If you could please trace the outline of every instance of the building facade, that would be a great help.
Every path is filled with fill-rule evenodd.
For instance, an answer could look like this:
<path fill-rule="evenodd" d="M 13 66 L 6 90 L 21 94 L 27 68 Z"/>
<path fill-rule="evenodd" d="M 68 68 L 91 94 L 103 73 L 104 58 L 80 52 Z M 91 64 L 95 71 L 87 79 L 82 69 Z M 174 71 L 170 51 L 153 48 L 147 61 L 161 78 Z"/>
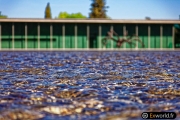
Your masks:
<path fill-rule="evenodd" d="M 0 49 L 11 50 L 21 49 L 23 50 L 38 49 L 36 50 L 46 49 L 50 50 L 83 49 L 115 49 L 169 49 L 180 48 L 180 40 L 178 36 L 179 34 L 173 24 L 180 24 L 180 21 L 176 20 L 112 20 L 78 19 L 19 19 L 0 19 Z M 143 48 L 139 42 L 135 42 L 136 46 L 131 47 L 128 43 L 124 43 L 121 48 L 116 48 L 116 44 L 113 40 L 108 40 L 107 46 L 103 46 L 102 40 L 106 35 L 106 33 L 112 28 L 120 37 L 124 37 L 123 34 L 127 29 L 128 34 L 135 34 L 139 36 L 139 37 L 145 45 L 145 48 Z M 116 36 L 113 37 L 116 38 Z"/>

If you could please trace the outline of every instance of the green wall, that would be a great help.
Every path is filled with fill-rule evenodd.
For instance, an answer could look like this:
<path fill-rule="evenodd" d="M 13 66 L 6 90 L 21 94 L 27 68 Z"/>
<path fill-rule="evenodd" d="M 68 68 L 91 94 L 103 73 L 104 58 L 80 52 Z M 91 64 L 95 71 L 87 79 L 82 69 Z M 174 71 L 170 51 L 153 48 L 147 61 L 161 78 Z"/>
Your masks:
<path fill-rule="evenodd" d="M 62 36 L 63 32 L 62 34 L 63 24 L 54 23 L 52 24 L 53 26 L 53 39 L 54 37 L 53 44 L 53 48 L 63 48 L 63 37 Z"/>
<path fill-rule="evenodd" d="M 89 33 L 89 48 L 98 48 L 99 44 L 101 41 L 101 39 L 99 35 L 99 24 L 89 24 L 89 30 L 90 28 Z"/>
<path fill-rule="evenodd" d="M 2 24 L 1 22 L 1 48 L 12 48 L 12 23 L 4 23 Z"/>
<path fill-rule="evenodd" d="M 163 43 L 162 47 L 165 48 L 172 48 L 173 47 L 173 43 L 172 40 L 173 42 L 172 35 L 172 25 L 163 25 L 163 32 L 162 45 Z"/>
<path fill-rule="evenodd" d="M 38 23 L 27 23 L 27 48 L 38 48 L 38 31 L 37 33 L 38 29 L 37 31 L 38 27 Z"/>
<path fill-rule="evenodd" d="M 113 29 L 119 36 L 121 39 L 123 36 L 123 29 L 124 25 L 122 24 L 113 24 Z M 126 43 L 124 43 L 121 47 L 121 48 L 125 48 L 126 47 Z M 116 47 L 116 42 L 113 42 L 113 47 L 116 48 L 117 46 Z M 113 37 L 116 39 L 118 39 L 118 37 L 116 36 Z"/>
<path fill-rule="evenodd" d="M 141 25 L 138 25 L 138 35 L 140 39 L 144 44 L 145 45 L 144 48 L 149 48 L 149 44 L 148 35 L 148 25 L 144 24 L 146 25 L 143 24 L 139 24 Z M 141 43 L 139 41 L 138 44 L 138 48 L 143 48 Z"/>
<path fill-rule="evenodd" d="M 13 41 L 14 43 L 14 49 L 19 48 L 17 49 L 37 49 L 39 46 L 39 49 L 47 49 L 51 48 L 51 41 L 52 43 L 52 48 L 56 49 L 63 48 L 71 48 L 75 49 L 82 48 L 116 48 L 116 43 L 112 40 L 108 40 L 106 47 L 102 43 L 102 39 L 106 37 L 107 33 L 110 29 L 112 27 L 117 34 L 118 34 L 120 38 L 123 38 L 124 29 L 128 31 L 128 35 L 132 35 L 138 33 L 140 40 L 142 40 L 145 45 L 145 48 L 171 48 L 180 46 L 177 37 L 175 37 L 175 44 L 178 45 L 173 45 L 173 34 L 172 29 L 173 24 L 133 24 L 113 23 L 115 24 L 107 23 L 38 23 L 32 22 L 25 23 L 14 22 L 16 23 L 6 22 L 1 22 L 1 49 L 6 48 L 10 49 L 13 48 Z M 134 41 L 134 45 L 130 46 L 128 43 L 124 43 L 120 48 L 142 48 L 141 43 Z M 116 35 L 112 36 L 117 39 Z M 14 30 L 13 27 L 11 27 L 14 26 Z M 38 28 L 39 25 L 39 30 Z M 174 35 L 177 36 L 179 35 Z M 27 44 L 27 48 L 26 47 Z"/>
<path fill-rule="evenodd" d="M 127 32 L 128 30 L 128 35 L 131 36 L 134 34 L 136 34 L 136 24 L 125 24 L 126 28 Z M 126 48 L 135 48 L 136 47 L 136 41 L 133 41 L 133 42 L 135 45 L 131 44 L 133 45 L 131 45 L 127 43 L 126 44 Z"/>
<path fill-rule="evenodd" d="M 101 32 L 102 39 L 107 38 L 106 37 L 107 35 L 107 31 L 109 31 L 112 26 L 111 24 L 101 24 L 102 34 Z M 102 42 L 102 40 L 101 41 L 102 47 L 111 48 L 111 47 L 113 44 L 115 42 L 110 39 L 109 39 L 105 42 L 107 42 L 105 46 Z"/>
<path fill-rule="evenodd" d="M 160 48 L 160 25 L 151 25 L 150 39 L 150 48 Z"/>
<path fill-rule="evenodd" d="M 14 48 L 25 48 L 25 26 L 24 28 L 25 24 L 26 23 L 14 23 L 14 26 L 18 26 L 19 27 L 14 27 Z"/>
<path fill-rule="evenodd" d="M 87 30 L 87 24 L 77 24 L 77 37 L 76 35 L 77 39 L 77 48 L 88 48 L 88 43 Z"/>

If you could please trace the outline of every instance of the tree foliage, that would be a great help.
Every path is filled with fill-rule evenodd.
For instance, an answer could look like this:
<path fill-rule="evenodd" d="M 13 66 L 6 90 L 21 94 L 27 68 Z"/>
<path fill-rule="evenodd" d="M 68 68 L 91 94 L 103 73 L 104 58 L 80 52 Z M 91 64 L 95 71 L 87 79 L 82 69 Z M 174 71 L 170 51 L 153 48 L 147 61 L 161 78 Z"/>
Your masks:
<path fill-rule="evenodd" d="M 47 3 L 47 5 L 45 11 L 45 18 L 47 19 L 51 19 L 52 18 L 51 13 L 50 3 Z"/>
<path fill-rule="evenodd" d="M 91 9 L 90 7 L 91 12 L 89 16 L 91 18 L 107 18 L 106 12 L 108 11 L 106 10 L 108 7 L 109 6 L 105 6 L 106 2 L 105 0 L 92 0 Z"/>
<path fill-rule="evenodd" d="M 7 18 L 7 16 L 6 15 L 2 15 L 0 10 L 0 18 Z"/>
<path fill-rule="evenodd" d="M 74 13 L 70 14 L 66 12 L 60 12 L 59 16 L 57 17 L 60 18 L 87 18 L 87 17 L 83 15 L 79 12 L 78 13 Z"/>

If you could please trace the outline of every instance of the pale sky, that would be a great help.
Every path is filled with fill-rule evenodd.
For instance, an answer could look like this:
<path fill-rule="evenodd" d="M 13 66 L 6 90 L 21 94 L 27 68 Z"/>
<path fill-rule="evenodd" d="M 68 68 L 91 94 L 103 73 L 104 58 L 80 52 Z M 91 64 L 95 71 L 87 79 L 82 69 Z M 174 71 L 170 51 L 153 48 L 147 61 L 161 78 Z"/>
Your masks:
<path fill-rule="evenodd" d="M 180 0 L 106 0 L 107 2 L 106 6 L 109 6 L 107 14 L 109 16 L 113 19 L 143 19 L 147 16 L 151 18 L 152 19 L 179 19 L 180 11 Z M 48 2 L 50 3 L 51 11 L 53 19 L 54 18 L 58 16 L 60 12 L 67 11 L 65 12 L 71 13 L 75 13 L 80 12 L 84 15 L 88 17 L 90 12 L 90 8 L 91 0 L 0 0 L 0 10 L 3 15 L 7 15 L 9 19 L 10 18 L 44 18 L 45 8 Z"/>

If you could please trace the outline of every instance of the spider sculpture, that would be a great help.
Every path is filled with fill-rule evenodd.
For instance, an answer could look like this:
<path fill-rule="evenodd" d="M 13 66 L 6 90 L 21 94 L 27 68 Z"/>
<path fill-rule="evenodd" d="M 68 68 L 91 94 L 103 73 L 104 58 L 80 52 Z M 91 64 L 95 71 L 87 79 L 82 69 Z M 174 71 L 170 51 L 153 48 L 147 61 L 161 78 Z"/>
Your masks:
<path fill-rule="evenodd" d="M 104 38 L 102 40 L 103 45 L 106 46 L 108 40 L 110 40 L 110 39 L 114 41 L 115 43 L 116 41 L 116 45 L 119 49 L 121 47 L 124 42 L 125 44 L 125 42 L 129 44 L 132 49 L 132 45 L 136 46 L 136 44 L 132 41 L 136 41 L 140 42 L 143 48 L 145 47 L 144 43 L 139 39 L 137 35 L 133 34 L 132 36 L 126 37 L 128 34 L 127 30 L 124 34 L 124 36 L 127 38 L 120 38 L 119 36 L 114 30 L 110 29 L 111 30 L 107 32 L 107 36 Z M 113 38 L 113 35 L 116 35 L 117 37 L 117 39 Z"/>

